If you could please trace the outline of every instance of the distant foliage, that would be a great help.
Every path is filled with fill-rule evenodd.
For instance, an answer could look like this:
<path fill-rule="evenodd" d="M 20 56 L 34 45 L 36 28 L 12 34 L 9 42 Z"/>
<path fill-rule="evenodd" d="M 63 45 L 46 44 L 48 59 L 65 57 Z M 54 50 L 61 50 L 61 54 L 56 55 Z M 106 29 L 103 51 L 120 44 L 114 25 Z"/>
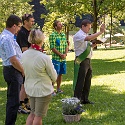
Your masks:
<path fill-rule="evenodd" d="M 14 14 L 18 15 L 20 18 L 23 14 L 27 13 L 31 13 L 33 12 L 32 7 L 34 6 L 32 6 L 28 3 L 32 0 L 0 0 L 0 32 L 5 28 L 5 24 L 6 20 L 9 16 L 9 15 Z"/>

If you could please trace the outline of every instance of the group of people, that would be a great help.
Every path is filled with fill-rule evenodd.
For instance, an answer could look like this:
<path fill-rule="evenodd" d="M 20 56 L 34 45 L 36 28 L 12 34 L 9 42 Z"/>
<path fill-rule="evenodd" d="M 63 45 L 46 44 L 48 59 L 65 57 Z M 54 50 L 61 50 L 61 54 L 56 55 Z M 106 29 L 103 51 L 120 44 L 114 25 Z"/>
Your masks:
<path fill-rule="evenodd" d="M 51 100 L 53 94 L 63 93 L 63 90 L 61 89 L 62 75 L 66 73 L 66 58 L 68 51 L 68 45 L 67 40 L 65 35 L 62 31 L 62 24 L 59 20 L 54 21 L 53 25 L 54 31 L 49 35 L 50 48 L 52 51 L 52 61 L 50 57 L 42 52 L 42 46 L 44 42 L 44 36 L 43 32 L 39 29 L 34 29 L 33 26 L 35 21 L 33 16 L 30 14 L 26 14 L 22 16 L 22 21 L 17 15 L 10 15 L 6 22 L 6 27 L 0 35 L 0 55 L 3 61 L 3 74 L 4 78 L 7 83 L 7 93 L 6 114 L 5 125 L 15 125 L 16 120 L 18 112 L 22 112 L 22 109 L 26 111 L 24 112 L 29 115 L 26 121 L 26 125 L 42 125 L 42 117 L 46 116 L 49 104 Z M 91 28 L 91 22 L 87 19 L 82 22 L 80 30 L 74 35 L 74 39 L 75 55 L 76 56 L 74 64 L 74 69 L 77 67 L 77 70 L 74 70 L 77 78 L 74 81 L 75 86 L 74 89 L 74 97 L 76 97 L 80 100 L 82 104 L 94 104 L 90 101 L 88 99 L 91 83 L 92 71 L 90 61 L 92 54 L 92 49 L 86 49 L 97 45 L 93 44 L 88 44 L 90 40 L 94 39 L 103 33 L 105 29 L 105 24 L 102 25 L 99 32 L 88 36 L 88 34 Z M 54 90 L 54 83 L 57 82 L 56 93 Z M 88 50 L 87 54 L 83 52 Z"/>

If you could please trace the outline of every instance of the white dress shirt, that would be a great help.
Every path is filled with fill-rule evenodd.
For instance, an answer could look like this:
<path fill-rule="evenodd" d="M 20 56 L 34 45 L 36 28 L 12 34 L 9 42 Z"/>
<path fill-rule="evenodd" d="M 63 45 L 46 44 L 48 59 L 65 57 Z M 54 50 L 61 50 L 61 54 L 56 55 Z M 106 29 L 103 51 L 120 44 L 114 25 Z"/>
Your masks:
<path fill-rule="evenodd" d="M 79 56 L 81 54 L 85 51 L 87 47 L 88 41 L 85 41 L 85 38 L 89 35 L 87 34 L 80 29 L 74 36 L 73 39 L 74 43 L 75 55 L 75 56 Z M 92 47 L 91 50 L 88 56 L 87 57 L 87 58 L 91 58 L 92 56 Z"/>

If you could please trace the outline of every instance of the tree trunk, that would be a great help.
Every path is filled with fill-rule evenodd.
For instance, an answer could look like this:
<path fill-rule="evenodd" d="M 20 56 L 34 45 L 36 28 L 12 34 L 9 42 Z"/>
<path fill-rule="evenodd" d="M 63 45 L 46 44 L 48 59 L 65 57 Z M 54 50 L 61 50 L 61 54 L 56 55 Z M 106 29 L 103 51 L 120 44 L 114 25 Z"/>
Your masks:
<path fill-rule="evenodd" d="M 93 8 L 94 16 L 93 14 L 94 19 L 93 26 L 93 33 L 96 33 L 97 31 L 97 18 L 98 14 L 97 9 L 97 1 L 95 0 L 93 0 Z M 97 45 L 96 47 L 93 48 L 96 49 L 97 49 Z"/>

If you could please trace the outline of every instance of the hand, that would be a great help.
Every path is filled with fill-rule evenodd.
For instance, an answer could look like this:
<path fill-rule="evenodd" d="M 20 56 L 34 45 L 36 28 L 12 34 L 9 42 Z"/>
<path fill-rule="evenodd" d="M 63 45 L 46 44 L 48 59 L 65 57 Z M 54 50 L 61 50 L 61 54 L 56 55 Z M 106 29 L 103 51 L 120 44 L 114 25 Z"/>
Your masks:
<path fill-rule="evenodd" d="M 60 57 L 61 59 L 65 59 L 66 58 L 66 54 L 61 54 Z"/>
<path fill-rule="evenodd" d="M 102 32 L 102 34 L 105 30 L 105 24 L 102 24 L 100 28 L 100 32 Z"/>
<path fill-rule="evenodd" d="M 97 44 L 96 43 L 92 43 L 92 46 L 93 48 L 97 46 Z"/>
<path fill-rule="evenodd" d="M 68 46 L 71 44 L 69 43 L 71 42 L 67 41 Z"/>

